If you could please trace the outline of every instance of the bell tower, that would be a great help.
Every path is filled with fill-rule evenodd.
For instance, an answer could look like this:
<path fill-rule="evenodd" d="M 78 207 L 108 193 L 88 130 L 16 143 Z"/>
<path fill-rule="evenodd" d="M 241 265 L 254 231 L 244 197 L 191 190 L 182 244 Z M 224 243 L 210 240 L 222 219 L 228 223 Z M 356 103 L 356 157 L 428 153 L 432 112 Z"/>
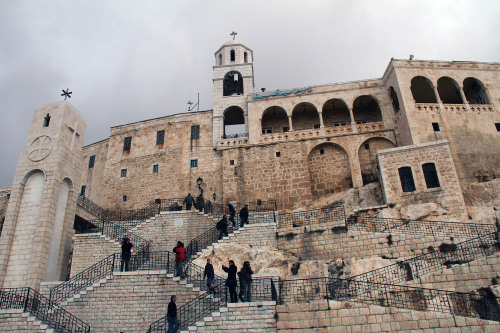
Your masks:
<path fill-rule="evenodd" d="M 215 59 L 216 63 L 213 67 L 214 74 L 213 77 L 214 88 L 213 109 L 213 143 L 215 147 L 218 141 L 233 135 L 243 136 L 248 134 L 248 104 L 247 99 L 249 94 L 253 93 L 254 87 L 253 58 L 253 51 L 240 41 L 233 39 L 223 44 L 215 53 Z M 232 32 L 233 37 L 237 34 Z"/>

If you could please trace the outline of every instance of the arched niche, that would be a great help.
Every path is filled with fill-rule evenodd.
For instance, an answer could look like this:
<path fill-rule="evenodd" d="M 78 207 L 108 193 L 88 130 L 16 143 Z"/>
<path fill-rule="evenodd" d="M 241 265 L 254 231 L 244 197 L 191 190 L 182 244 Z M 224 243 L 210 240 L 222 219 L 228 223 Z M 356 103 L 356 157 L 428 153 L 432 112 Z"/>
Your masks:
<path fill-rule="evenodd" d="M 289 132 L 289 127 L 288 116 L 286 112 L 282 107 L 276 106 L 271 106 L 264 111 L 262 115 L 261 125 L 262 133 L 263 134 Z"/>
<path fill-rule="evenodd" d="M 428 78 L 421 76 L 417 76 L 412 78 L 411 83 L 411 90 L 413 98 L 416 103 L 438 103 L 434 91 L 432 82 Z"/>
<path fill-rule="evenodd" d="M 375 137 L 377 138 L 371 138 L 363 142 L 360 146 L 358 150 L 358 158 L 360 166 L 363 182 L 364 185 L 376 181 L 378 181 L 379 167 L 376 156 L 377 151 L 385 149 L 397 147 L 394 143 L 389 140 L 385 138 Z"/>
<path fill-rule="evenodd" d="M 231 71 L 227 73 L 226 74 L 223 81 L 223 96 L 231 96 L 242 95 L 243 93 L 243 79 L 240 72 L 236 71 Z"/>
<path fill-rule="evenodd" d="M 475 78 L 469 77 L 463 81 L 463 88 L 465 96 L 469 104 L 491 104 L 486 89 L 481 81 Z"/>
<path fill-rule="evenodd" d="M 382 121 L 382 116 L 380 108 L 378 103 L 375 98 L 369 95 L 358 96 L 354 101 L 353 106 L 353 114 L 354 120 L 357 124 L 364 123 L 377 122 Z"/>
<path fill-rule="evenodd" d="M 232 106 L 227 108 L 224 112 L 224 129 L 223 138 L 243 136 L 245 132 L 245 120 L 244 113 L 243 109 L 237 106 Z"/>
<path fill-rule="evenodd" d="M 349 125 L 351 122 L 348 106 L 343 100 L 339 99 L 331 99 L 324 103 L 322 110 L 323 123 L 325 127 L 329 127 Z"/>
<path fill-rule="evenodd" d="M 320 126 L 320 121 L 318 112 L 316 108 L 313 104 L 307 102 L 298 103 L 294 108 L 292 112 L 292 122 L 293 130 L 301 130 L 319 128 Z"/>
<path fill-rule="evenodd" d="M 400 106 L 399 99 L 397 93 L 393 87 L 391 86 L 389 89 L 389 95 L 392 102 L 394 113 L 398 113 L 400 110 Z"/>
<path fill-rule="evenodd" d="M 313 197 L 319 197 L 330 194 L 344 191 L 352 187 L 352 179 L 348 156 L 345 150 L 339 145 L 332 143 L 324 143 L 314 147 L 310 152 L 308 156 L 308 167 L 310 176 L 311 190 Z"/>
<path fill-rule="evenodd" d="M 437 89 L 439 94 L 440 100 L 445 104 L 463 104 L 464 102 L 461 96 L 459 91 L 459 87 L 456 81 L 449 77 L 441 77 L 438 81 Z"/>

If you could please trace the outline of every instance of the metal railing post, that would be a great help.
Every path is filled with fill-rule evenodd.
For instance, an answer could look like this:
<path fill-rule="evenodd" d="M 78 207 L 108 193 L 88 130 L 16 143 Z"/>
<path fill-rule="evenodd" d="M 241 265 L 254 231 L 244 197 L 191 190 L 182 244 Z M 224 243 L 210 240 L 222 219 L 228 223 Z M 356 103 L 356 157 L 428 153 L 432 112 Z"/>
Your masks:
<path fill-rule="evenodd" d="M 25 298 L 24 307 L 23 311 L 26 312 L 27 310 L 30 293 L 30 290 L 32 289 L 28 288 L 27 291 Z"/>

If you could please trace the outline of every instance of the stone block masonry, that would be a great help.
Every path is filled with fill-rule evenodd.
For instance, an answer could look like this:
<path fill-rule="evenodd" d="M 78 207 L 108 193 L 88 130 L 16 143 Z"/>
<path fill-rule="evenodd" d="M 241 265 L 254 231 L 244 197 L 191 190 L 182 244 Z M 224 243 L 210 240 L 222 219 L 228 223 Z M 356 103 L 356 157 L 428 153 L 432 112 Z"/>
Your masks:
<path fill-rule="evenodd" d="M 331 301 L 317 301 L 306 303 L 294 303 L 277 306 L 277 333 L 296 333 L 365 332 L 392 332 L 396 331 L 413 332 L 498 332 L 500 328 L 500 323 L 474 318 L 454 316 L 450 314 L 438 312 L 420 311 L 383 307 L 358 303 Z"/>
<path fill-rule="evenodd" d="M 33 321 L 28 321 L 27 317 L 23 316 L 23 312 L 22 309 L 9 310 L 3 309 L 0 312 L 0 331 L 6 333 L 10 332 L 15 333 L 19 332 L 34 333 L 47 333 L 48 331 L 37 326 Z"/>
<path fill-rule="evenodd" d="M 164 271 L 144 271 L 138 272 L 115 273 L 114 278 L 105 284 L 90 291 L 85 295 L 68 303 L 65 309 L 90 325 L 93 332 L 125 332 L 129 333 L 136 332 L 146 332 L 151 323 L 166 315 L 168 305 L 171 295 L 177 295 L 177 308 L 199 296 L 199 292 L 190 287 L 175 281 L 166 275 Z"/>
<path fill-rule="evenodd" d="M 121 247 L 119 243 L 111 240 L 101 234 L 95 233 L 93 234 L 78 234 L 74 236 L 73 255 L 71 265 L 71 272 L 70 277 L 72 277 L 83 271 L 96 263 L 113 254 L 118 254 L 116 258 L 118 265 L 120 259 Z"/>

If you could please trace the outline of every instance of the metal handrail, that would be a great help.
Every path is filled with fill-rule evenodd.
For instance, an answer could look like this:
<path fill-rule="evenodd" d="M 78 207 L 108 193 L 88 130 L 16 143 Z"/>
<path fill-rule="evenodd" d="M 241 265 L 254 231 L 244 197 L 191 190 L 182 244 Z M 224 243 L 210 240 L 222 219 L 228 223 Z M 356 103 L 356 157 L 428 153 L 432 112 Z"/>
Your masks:
<path fill-rule="evenodd" d="M 103 218 L 104 214 L 104 209 L 83 195 L 79 195 L 77 203 L 77 205 L 84 209 L 98 218 Z"/>
<path fill-rule="evenodd" d="M 361 281 L 381 283 L 394 283 L 418 279 L 424 275 L 450 265 L 467 263 L 481 257 L 486 257 L 500 250 L 500 244 L 498 241 L 498 233 L 494 232 L 489 234 L 472 239 L 456 244 L 451 244 L 438 250 L 402 261 L 361 274 L 351 277 L 350 279 Z"/>
<path fill-rule="evenodd" d="M 381 306 L 403 308 L 420 311 L 432 311 L 449 313 L 454 315 L 500 321 L 500 298 L 496 297 L 491 293 L 481 290 L 477 293 L 465 293 L 395 285 L 335 278 L 317 278 L 313 279 L 279 281 L 279 294 L 280 304 L 291 302 L 306 302 L 325 299 L 339 301 L 359 302 Z"/>
<path fill-rule="evenodd" d="M 0 309 L 21 309 L 25 312 L 29 313 L 58 332 L 64 333 L 77 332 L 85 333 L 90 332 L 90 326 L 54 302 L 30 288 L 14 288 L 0 289 Z"/>

